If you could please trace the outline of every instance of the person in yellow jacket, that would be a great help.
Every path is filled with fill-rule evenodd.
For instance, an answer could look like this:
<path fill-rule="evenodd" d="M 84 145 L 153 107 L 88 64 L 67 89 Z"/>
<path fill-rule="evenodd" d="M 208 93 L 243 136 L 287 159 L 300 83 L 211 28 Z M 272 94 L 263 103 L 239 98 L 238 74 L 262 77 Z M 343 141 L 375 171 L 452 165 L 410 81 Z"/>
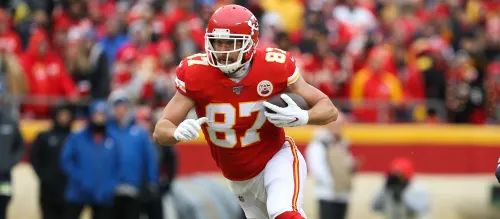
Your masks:
<path fill-rule="evenodd" d="M 387 122 L 391 121 L 391 115 L 390 113 L 394 107 L 402 103 L 403 99 L 403 93 L 400 79 L 397 77 L 395 72 L 391 72 L 383 63 L 385 59 L 389 58 L 387 48 L 383 47 L 378 47 L 371 50 L 368 58 L 368 62 L 366 66 L 355 73 L 352 79 L 350 92 L 350 96 L 353 106 L 353 116 L 360 122 Z"/>
<path fill-rule="evenodd" d="M 278 14 L 281 18 L 285 32 L 289 33 L 297 31 L 303 26 L 303 18 L 305 9 L 304 8 L 304 4 L 299 0 L 260 0 L 260 4 L 263 9 L 268 12 L 274 12 Z"/>

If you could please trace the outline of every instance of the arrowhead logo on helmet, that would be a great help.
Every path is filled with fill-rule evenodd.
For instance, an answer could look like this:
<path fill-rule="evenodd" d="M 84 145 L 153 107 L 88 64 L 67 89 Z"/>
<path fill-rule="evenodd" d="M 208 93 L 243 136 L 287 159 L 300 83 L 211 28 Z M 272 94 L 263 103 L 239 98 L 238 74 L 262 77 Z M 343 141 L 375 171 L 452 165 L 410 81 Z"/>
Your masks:
<path fill-rule="evenodd" d="M 259 31 L 259 25 L 257 20 L 255 16 L 253 14 L 248 21 L 247 23 L 248 25 L 251 29 L 251 33 L 252 37 L 254 35 L 256 31 Z"/>

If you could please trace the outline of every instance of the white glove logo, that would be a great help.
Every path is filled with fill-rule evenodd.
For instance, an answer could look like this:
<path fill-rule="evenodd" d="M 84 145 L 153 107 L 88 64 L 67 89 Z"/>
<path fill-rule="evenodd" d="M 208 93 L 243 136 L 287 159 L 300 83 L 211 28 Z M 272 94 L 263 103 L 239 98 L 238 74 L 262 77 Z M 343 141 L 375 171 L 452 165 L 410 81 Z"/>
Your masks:
<path fill-rule="evenodd" d="M 286 127 L 299 126 L 307 124 L 308 120 L 308 112 L 300 108 L 289 96 L 285 94 L 281 94 L 280 97 L 287 103 L 287 107 L 280 107 L 266 101 L 262 103 L 263 105 L 276 113 L 263 112 L 266 116 L 268 121 L 272 123 L 278 127 Z"/>
<path fill-rule="evenodd" d="M 180 123 L 179 125 L 174 132 L 174 138 L 178 141 L 187 141 L 197 139 L 199 136 L 199 132 L 201 129 L 201 125 L 207 122 L 208 121 L 207 117 L 203 117 L 196 120 L 192 119 L 187 119 Z"/>

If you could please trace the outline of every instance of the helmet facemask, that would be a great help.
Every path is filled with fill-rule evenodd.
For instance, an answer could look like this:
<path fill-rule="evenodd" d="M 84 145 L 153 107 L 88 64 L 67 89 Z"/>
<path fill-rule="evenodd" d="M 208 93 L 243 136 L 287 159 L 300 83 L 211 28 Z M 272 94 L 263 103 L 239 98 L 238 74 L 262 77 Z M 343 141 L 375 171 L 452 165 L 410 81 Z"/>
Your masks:
<path fill-rule="evenodd" d="M 252 40 L 251 35 L 243 34 L 230 34 L 229 29 L 214 29 L 213 33 L 205 33 L 205 49 L 207 53 L 208 57 L 208 62 L 211 66 L 219 68 L 221 71 L 230 76 L 251 60 L 253 54 L 250 54 L 250 57 L 247 57 L 247 55 L 254 45 Z M 229 44 L 233 47 L 226 50 L 216 50 L 214 43 L 217 40 L 224 40 Z M 233 57 L 235 53 L 238 54 L 237 57 Z M 237 58 L 234 60 L 232 59 Z"/>

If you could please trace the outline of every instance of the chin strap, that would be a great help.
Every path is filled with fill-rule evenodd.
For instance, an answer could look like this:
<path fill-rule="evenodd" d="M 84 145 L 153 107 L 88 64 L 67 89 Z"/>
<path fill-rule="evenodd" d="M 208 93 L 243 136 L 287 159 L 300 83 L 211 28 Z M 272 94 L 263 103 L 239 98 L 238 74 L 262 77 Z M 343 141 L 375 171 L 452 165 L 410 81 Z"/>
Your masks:
<path fill-rule="evenodd" d="M 227 74 L 230 78 L 238 80 L 239 79 L 243 78 L 248 72 L 249 67 L 250 63 L 251 62 L 247 62 L 238 69 L 233 73 Z"/>

